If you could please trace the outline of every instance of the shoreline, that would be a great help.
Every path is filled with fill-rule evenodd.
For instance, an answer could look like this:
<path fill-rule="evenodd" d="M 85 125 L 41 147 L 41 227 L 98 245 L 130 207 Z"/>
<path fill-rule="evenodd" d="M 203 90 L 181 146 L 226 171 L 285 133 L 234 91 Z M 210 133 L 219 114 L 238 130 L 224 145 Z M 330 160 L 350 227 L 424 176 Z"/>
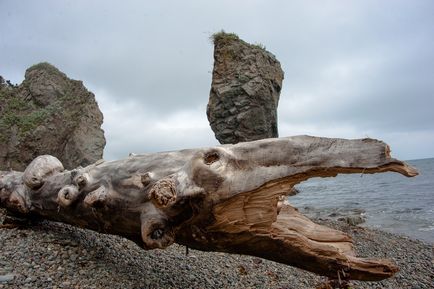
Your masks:
<path fill-rule="evenodd" d="M 412 234 L 407 230 L 391 229 L 390 226 L 383 229 L 379 229 L 379 223 L 371 221 L 377 217 L 369 214 L 363 209 L 354 207 L 352 208 L 323 208 L 311 206 L 303 206 L 297 209 L 304 215 L 318 223 L 330 221 L 332 222 L 344 222 L 351 226 L 359 226 L 371 230 L 378 230 L 383 232 L 390 233 L 397 236 L 406 237 L 413 240 L 421 241 L 425 243 L 434 245 L 434 237 L 427 237 L 419 234 L 419 236 Z M 434 234 L 434 230 L 430 230 L 430 232 Z M 290 203 L 294 207 L 298 206 Z"/>
<path fill-rule="evenodd" d="M 101 234 L 59 223 L 44 221 L 30 228 L 0 229 L 0 288 L 162 288 L 307 288 L 314 288 L 326 279 L 308 272 L 285 265 L 254 257 L 214 252 L 203 252 L 191 249 L 186 257 L 185 248 L 176 244 L 164 250 L 145 251 L 132 242 L 121 237 Z M 387 258 L 399 265 L 400 270 L 394 277 L 378 282 L 367 282 L 351 281 L 351 289 L 382 288 L 404 289 L 409 288 L 430 289 L 434 283 L 433 245 L 403 236 L 364 227 L 352 226 L 343 222 L 317 219 L 315 221 L 348 233 L 353 237 L 357 256 Z M 4 218 L 0 210 L 0 221 Z"/>

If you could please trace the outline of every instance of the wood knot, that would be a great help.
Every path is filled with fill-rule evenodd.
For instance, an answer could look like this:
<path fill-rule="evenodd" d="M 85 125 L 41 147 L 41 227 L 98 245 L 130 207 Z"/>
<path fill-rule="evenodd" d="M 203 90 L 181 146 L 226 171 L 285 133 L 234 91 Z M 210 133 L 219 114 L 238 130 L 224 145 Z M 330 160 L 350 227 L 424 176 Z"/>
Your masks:
<path fill-rule="evenodd" d="M 73 185 L 66 185 L 58 192 L 57 201 L 57 202 L 60 206 L 65 207 L 70 206 L 78 197 L 80 193 L 77 187 Z"/>
<path fill-rule="evenodd" d="M 20 213 L 27 214 L 29 211 L 29 205 L 26 199 L 24 190 L 20 189 L 18 189 L 13 191 L 9 197 L 8 202 L 9 208 L 13 210 L 17 211 Z"/>
<path fill-rule="evenodd" d="M 33 190 L 37 190 L 42 187 L 44 183 L 46 178 L 51 175 L 55 174 L 64 170 L 62 163 L 55 157 L 50 155 L 43 155 L 36 158 L 28 165 L 23 174 L 23 181 L 26 186 Z"/>
<path fill-rule="evenodd" d="M 176 199 L 176 184 L 174 178 L 166 178 L 160 180 L 153 185 L 149 193 L 151 199 L 154 204 L 158 207 L 167 207 L 175 203 Z"/>
<path fill-rule="evenodd" d="M 173 229 L 168 226 L 167 222 L 163 220 L 157 220 L 152 218 L 142 218 L 142 222 L 141 231 L 143 243 L 145 249 L 153 249 L 158 248 L 163 249 L 169 246 L 174 243 L 175 237 Z"/>
<path fill-rule="evenodd" d="M 96 208 L 100 208 L 104 207 L 107 202 L 108 196 L 106 188 L 104 186 L 100 186 L 100 187 L 93 191 L 88 194 L 87 195 L 83 201 L 85 206 L 90 207 Z"/>
<path fill-rule="evenodd" d="M 145 187 L 151 183 L 152 179 L 151 174 L 148 172 L 140 176 L 141 178 L 141 182 L 143 185 Z"/>
<path fill-rule="evenodd" d="M 151 238 L 155 240 L 161 239 L 164 234 L 164 230 L 160 228 L 158 228 L 154 230 L 151 234 Z"/>
<path fill-rule="evenodd" d="M 77 175 L 74 180 L 74 182 L 78 187 L 78 188 L 82 189 L 83 188 L 88 184 L 89 180 L 89 175 L 87 173 L 84 173 Z"/>
<path fill-rule="evenodd" d="M 208 165 L 210 165 L 215 162 L 219 160 L 220 159 L 220 155 L 216 151 L 212 151 L 205 154 L 204 159 L 204 163 Z"/>

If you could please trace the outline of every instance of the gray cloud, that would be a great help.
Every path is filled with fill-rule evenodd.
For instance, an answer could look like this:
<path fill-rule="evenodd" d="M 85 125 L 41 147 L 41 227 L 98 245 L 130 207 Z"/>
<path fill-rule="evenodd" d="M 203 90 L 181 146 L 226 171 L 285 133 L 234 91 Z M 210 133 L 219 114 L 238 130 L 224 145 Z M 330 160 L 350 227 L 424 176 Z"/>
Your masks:
<path fill-rule="evenodd" d="M 161 1 L 126 1 L 115 3 L 104 1 L 23 1 L 3 0 L 0 4 L 0 74 L 14 82 L 20 82 L 27 67 L 42 60 L 50 62 L 73 78 L 80 79 L 94 92 L 106 119 L 104 126 L 108 142 L 105 153 L 106 159 L 119 158 L 131 152 L 156 151 L 217 144 L 205 116 L 211 77 L 213 48 L 209 39 L 210 34 L 221 29 L 238 33 L 245 41 L 262 43 L 280 60 L 285 72 L 284 86 L 279 107 L 279 128 L 281 136 L 303 133 L 341 137 L 363 137 L 367 135 L 388 141 L 394 149 L 395 155 L 402 158 L 432 157 L 434 144 L 434 115 L 431 110 L 434 105 L 434 20 L 431 15 L 434 5 L 433 1 L 329 1 L 325 4 L 303 1 Z"/>

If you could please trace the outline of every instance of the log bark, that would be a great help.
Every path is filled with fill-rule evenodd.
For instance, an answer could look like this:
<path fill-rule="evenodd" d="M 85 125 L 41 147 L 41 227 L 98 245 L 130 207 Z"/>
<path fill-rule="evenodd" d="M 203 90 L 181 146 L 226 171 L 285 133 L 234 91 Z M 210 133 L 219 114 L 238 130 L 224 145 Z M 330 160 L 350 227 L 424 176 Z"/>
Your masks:
<path fill-rule="evenodd" d="M 36 216 L 66 223 L 104 233 L 120 235 L 132 240 L 146 249 L 164 248 L 175 242 L 195 249 L 253 255 L 304 269 L 333 278 L 368 280 L 380 280 L 391 276 L 399 269 L 389 260 L 357 258 L 354 253 L 351 238 L 345 233 L 313 223 L 285 201 L 293 186 L 312 177 L 332 177 L 342 173 L 365 173 L 396 172 L 409 177 L 417 175 L 417 171 L 401 161 L 391 158 L 389 147 L 381 141 L 370 139 L 347 140 L 304 136 L 263 140 L 216 147 L 137 155 L 120 160 L 107 162 L 101 161 L 86 167 L 67 171 L 56 158 L 48 155 L 38 157 L 22 172 L 11 171 L 0 173 L 0 205 L 11 212 L 29 217 Z"/>

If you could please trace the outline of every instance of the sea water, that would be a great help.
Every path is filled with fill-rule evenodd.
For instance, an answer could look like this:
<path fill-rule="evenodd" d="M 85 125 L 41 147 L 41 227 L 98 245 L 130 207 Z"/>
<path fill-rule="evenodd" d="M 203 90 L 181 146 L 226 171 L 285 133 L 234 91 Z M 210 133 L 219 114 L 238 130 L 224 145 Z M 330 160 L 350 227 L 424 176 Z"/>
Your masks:
<path fill-rule="evenodd" d="M 362 174 L 339 175 L 334 178 L 313 178 L 296 186 L 300 193 L 289 198 L 290 203 L 301 210 L 313 207 L 315 211 L 333 212 L 340 211 L 363 211 L 366 218 L 365 226 L 404 235 L 434 244 L 434 158 L 406 161 L 418 169 L 419 175 L 412 178 L 408 178 L 396 173 Z"/>

